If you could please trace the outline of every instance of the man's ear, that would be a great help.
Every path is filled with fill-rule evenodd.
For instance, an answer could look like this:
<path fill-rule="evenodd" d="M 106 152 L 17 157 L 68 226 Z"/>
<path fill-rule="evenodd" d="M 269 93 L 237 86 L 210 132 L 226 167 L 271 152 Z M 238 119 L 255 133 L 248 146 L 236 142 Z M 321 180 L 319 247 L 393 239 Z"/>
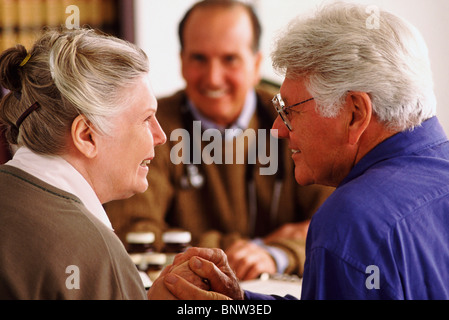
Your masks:
<path fill-rule="evenodd" d="M 71 136 L 73 143 L 78 150 L 84 155 L 88 158 L 94 158 L 97 154 L 97 148 L 95 136 L 96 134 L 92 129 L 89 120 L 83 115 L 79 115 L 73 120 L 71 128 Z"/>
<path fill-rule="evenodd" d="M 262 78 L 261 73 L 262 72 L 260 72 L 263 60 L 263 55 L 261 51 L 257 51 L 259 52 L 255 53 L 255 66 L 254 70 L 255 74 L 255 81 L 254 85 L 258 85 Z"/>
<path fill-rule="evenodd" d="M 349 108 L 348 110 L 350 119 L 349 118 L 348 131 L 348 141 L 351 145 L 355 145 L 360 139 L 362 135 L 368 127 L 371 121 L 372 113 L 372 105 L 371 100 L 368 94 L 364 92 L 349 92 L 346 99 L 346 103 Z"/>
<path fill-rule="evenodd" d="M 181 74 L 184 79 L 186 78 L 186 61 L 187 57 L 185 53 L 185 51 L 181 50 L 179 54 L 180 60 L 180 68 Z"/>

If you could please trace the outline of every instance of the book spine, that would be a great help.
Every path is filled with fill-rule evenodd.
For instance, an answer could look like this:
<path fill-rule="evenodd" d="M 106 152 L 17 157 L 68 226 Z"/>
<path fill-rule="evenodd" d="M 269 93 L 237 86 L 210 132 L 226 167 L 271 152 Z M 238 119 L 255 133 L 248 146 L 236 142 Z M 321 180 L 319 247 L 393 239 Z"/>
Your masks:
<path fill-rule="evenodd" d="M 79 22 L 79 27 L 88 27 L 101 30 L 103 32 L 116 35 L 118 31 L 117 10 L 118 0 L 0 0 L 0 52 L 19 43 L 29 49 L 44 26 L 53 27 L 66 27 L 66 22 L 72 13 L 66 12 L 67 7 L 71 5 L 77 6 L 79 10 L 79 15 L 77 18 Z"/>

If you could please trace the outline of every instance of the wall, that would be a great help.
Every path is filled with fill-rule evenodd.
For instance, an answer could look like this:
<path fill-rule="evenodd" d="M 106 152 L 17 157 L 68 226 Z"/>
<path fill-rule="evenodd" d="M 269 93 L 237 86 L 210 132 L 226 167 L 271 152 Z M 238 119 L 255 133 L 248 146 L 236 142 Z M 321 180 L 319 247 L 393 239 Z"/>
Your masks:
<path fill-rule="evenodd" d="M 191 0 L 135 0 L 136 32 L 136 43 L 146 51 L 150 59 L 152 82 L 157 98 L 170 94 L 184 86 L 184 82 L 180 74 L 179 53 L 179 47 L 177 33 L 177 25 L 184 13 L 195 1 Z M 434 76 L 435 88 L 438 104 L 438 115 L 446 131 L 449 135 L 449 107 L 446 103 L 449 99 L 449 43 L 446 38 L 449 31 L 449 1 L 445 0 L 346 0 L 369 5 L 376 5 L 400 16 L 406 19 L 416 26 L 422 33 L 428 45 Z M 273 72 L 269 55 L 272 42 L 277 32 L 285 26 L 295 16 L 309 12 L 326 1 L 320 0 L 309 0 L 305 1 L 291 0 L 253 0 L 263 27 L 262 50 L 265 56 L 262 71 L 263 77 L 279 82 L 283 81 L 281 77 Z"/>

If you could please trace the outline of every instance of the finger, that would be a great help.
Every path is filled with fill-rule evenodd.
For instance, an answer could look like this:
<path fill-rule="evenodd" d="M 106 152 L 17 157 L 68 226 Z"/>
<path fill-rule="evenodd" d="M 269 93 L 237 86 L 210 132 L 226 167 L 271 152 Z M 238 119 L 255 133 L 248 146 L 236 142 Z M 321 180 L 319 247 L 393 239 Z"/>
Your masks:
<path fill-rule="evenodd" d="M 229 248 L 225 253 L 226 253 L 229 264 L 234 270 L 245 269 L 245 267 L 241 265 L 242 261 L 243 261 L 256 252 L 260 247 L 254 244 L 247 241 L 236 241 L 234 245 Z"/>
<path fill-rule="evenodd" d="M 251 255 L 253 256 L 248 256 L 240 260 L 236 265 L 234 270 L 237 277 L 241 280 L 247 280 L 248 278 L 248 272 L 253 268 L 257 267 L 257 264 L 261 263 L 258 260 L 254 261 L 255 255 Z"/>
<path fill-rule="evenodd" d="M 249 271 L 253 266 L 253 265 L 247 263 L 243 264 L 243 262 L 238 268 L 236 271 L 236 275 L 237 277 L 240 281 L 249 280 L 247 276 L 247 275 Z"/>
<path fill-rule="evenodd" d="M 168 289 L 165 284 L 163 280 L 162 281 L 163 277 L 158 277 L 160 278 L 156 279 L 147 293 L 147 296 L 149 300 L 175 300 L 177 299 Z"/>
<path fill-rule="evenodd" d="M 247 241 L 241 240 L 242 239 L 235 241 L 225 250 L 226 255 L 233 254 L 236 252 L 240 251 L 242 247 L 244 247 L 247 243 Z"/>
<path fill-rule="evenodd" d="M 210 289 L 209 284 L 204 282 L 202 277 L 199 276 L 192 271 L 189 266 L 189 262 L 187 261 L 182 264 L 175 267 L 171 270 L 171 273 L 174 273 L 183 278 L 194 285 L 204 290 L 208 290 Z"/>
<path fill-rule="evenodd" d="M 186 261 L 190 260 L 194 256 L 198 256 L 202 258 L 210 261 L 214 263 L 219 266 L 227 263 L 226 255 L 224 253 L 221 249 L 191 247 L 183 253 L 176 255 L 174 260 L 173 265 L 177 265 L 181 264 Z"/>
<path fill-rule="evenodd" d="M 159 277 L 162 277 L 171 272 L 171 271 L 173 267 L 172 265 L 169 265 L 165 267 L 160 274 Z"/>
<path fill-rule="evenodd" d="M 193 257 L 189 263 L 191 270 L 201 277 L 208 280 L 211 290 L 223 294 L 236 300 L 242 300 L 244 297 L 244 293 L 240 286 L 238 281 L 233 271 L 227 265 L 219 268 L 214 264 L 208 261 L 198 257 Z"/>
<path fill-rule="evenodd" d="M 253 268 L 257 267 L 258 264 L 262 263 L 265 258 L 266 250 L 254 244 L 248 243 L 241 247 L 240 247 L 239 251 L 234 251 L 234 254 L 228 254 L 228 259 L 230 267 L 234 270 L 237 277 L 241 280 L 248 279 L 248 272 Z"/>
<path fill-rule="evenodd" d="M 216 290 L 216 287 L 219 287 L 221 283 L 223 278 L 227 276 L 221 270 L 216 267 L 216 265 L 206 260 L 199 257 L 192 257 L 189 262 L 189 266 L 192 271 L 200 277 L 209 281 L 212 290 Z"/>
<path fill-rule="evenodd" d="M 248 269 L 246 273 L 241 279 L 241 280 L 245 281 L 252 280 L 257 278 L 263 273 L 261 269 L 259 268 L 258 264 L 253 264 Z"/>
<path fill-rule="evenodd" d="M 164 282 L 168 290 L 176 297 L 181 300 L 231 300 L 230 298 L 224 295 L 220 294 L 216 292 L 208 291 L 203 290 L 189 283 L 189 282 L 174 274 L 170 274 L 165 277 Z"/>
<path fill-rule="evenodd" d="M 249 251 L 238 263 L 235 267 L 235 272 L 237 276 L 240 280 L 249 280 L 257 278 L 262 273 L 266 272 L 271 274 L 276 272 L 276 263 L 268 252 L 264 248 L 259 248 L 261 249 Z"/>

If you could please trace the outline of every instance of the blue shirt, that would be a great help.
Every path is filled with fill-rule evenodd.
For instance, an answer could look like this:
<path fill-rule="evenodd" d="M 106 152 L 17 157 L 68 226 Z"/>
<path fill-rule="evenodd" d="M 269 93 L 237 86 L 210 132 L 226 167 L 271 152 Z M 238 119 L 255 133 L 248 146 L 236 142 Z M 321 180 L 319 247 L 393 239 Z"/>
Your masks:
<path fill-rule="evenodd" d="M 316 213 L 310 224 L 306 245 L 306 259 L 301 299 L 449 299 L 449 141 L 435 116 L 413 130 L 397 134 L 378 145 L 361 160 Z"/>
<path fill-rule="evenodd" d="M 315 214 L 309 227 L 306 245 L 306 258 L 301 299 L 449 299 L 449 141 L 435 116 L 413 130 L 400 133 L 384 141 L 367 154 L 355 167 Z M 294 299 L 290 296 L 271 296 L 245 291 L 246 298 L 255 300 Z"/>

